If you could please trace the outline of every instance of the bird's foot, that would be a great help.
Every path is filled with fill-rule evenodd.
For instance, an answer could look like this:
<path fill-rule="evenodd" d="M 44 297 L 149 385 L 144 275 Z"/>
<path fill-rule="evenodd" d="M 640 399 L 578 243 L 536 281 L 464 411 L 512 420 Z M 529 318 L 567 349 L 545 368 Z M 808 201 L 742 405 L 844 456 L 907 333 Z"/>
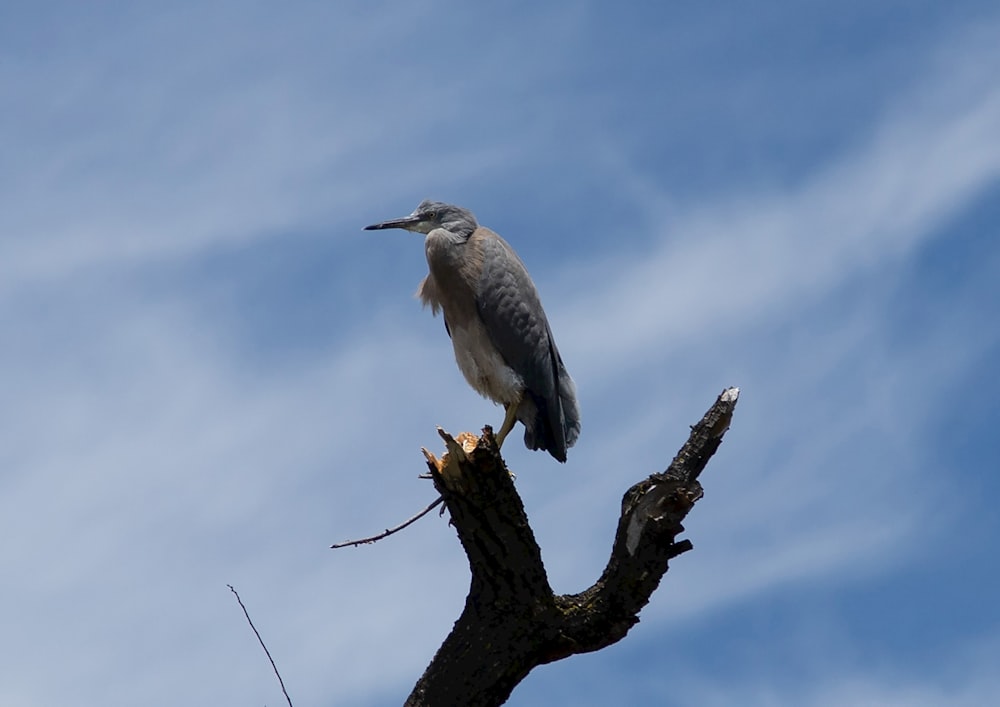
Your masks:
<path fill-rule="evenodd" d="M 500 429 L 495 435 L 498 449 L 502 447 L 504 441 L 513 428 L 517 420 L 516 414 L 519 403 L 505 405 L 505 417 Z"/>

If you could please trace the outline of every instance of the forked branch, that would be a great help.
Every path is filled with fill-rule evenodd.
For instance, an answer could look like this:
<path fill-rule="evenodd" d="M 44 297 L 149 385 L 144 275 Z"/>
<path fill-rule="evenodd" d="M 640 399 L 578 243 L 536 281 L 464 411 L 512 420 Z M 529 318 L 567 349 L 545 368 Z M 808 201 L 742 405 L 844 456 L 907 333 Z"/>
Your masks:
<path fill-rule="evenodd" d="M 488 426 L 480 438 L 460 435 L 458 441 L 441 431 L 449 452 L 440 460 L 425 451 L 435 486 L 442 496 L 469 561 L 472 575 L 470 590 L 462 614 L 406 702 L 410 707 L 451 704 L 490 706 L 503 704 L 513 689 L 534 667 L 573 655 L 598 650 L 621 640 L 638 621 L 638 615 L 667 571 L 669 560 L 693 548 L 689 540 L 675 541 L 683 530 L 682 521 L 703 493 L 698 478 L 727 432 L 740 391 L 736 387 L 725 390 L 701 420 L 692 427 L 690 437 L 666 470 L 643 479 L 626 492 L 608 564 L 599 579 L 587 590 L 575 595 L 555 595 L 549 585 L 540 552 L 514 484 Z"/>

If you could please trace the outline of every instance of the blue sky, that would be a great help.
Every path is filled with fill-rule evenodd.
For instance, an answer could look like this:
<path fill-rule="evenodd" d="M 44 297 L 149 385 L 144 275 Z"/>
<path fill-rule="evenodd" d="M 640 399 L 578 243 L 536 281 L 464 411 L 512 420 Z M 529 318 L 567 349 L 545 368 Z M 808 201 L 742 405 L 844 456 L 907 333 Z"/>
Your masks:
<path fill-rule="evenodd" d="M 502 411 L 467 388 L 441 325 L 411 297 L 426 268 L 419 237 L 401 232 L 363 233 L 364 224 L 407 214 L 424 197 L 466 205 L 516 247 L 535 278 L 564 358 L 579 387 L 584 430 L 566 465 L 511 443 L 506 449 L 556 591 L 579 592 L 604 568 L 623 490 L 668 463 L 687 431 L 726 385 L 743 389 L 733 428 L 704 477 L 706 494 L 686 523 L 696 550 L 677 559 L 634 631 L 616 647 L 535 670 L 515 691 L 509 704 L 807 705 L 978 705 L 1000 701 L 997 482 L 1000 331 L 1000 15 L 993 2 L 905 3 L 513 4 L 488 9 L 467 3 L 4 3 L 0 10 L 0 397 L 0 705 L 281 704 L 279 687 L 225 584 L 238 587 L 299 705 L 399 705 L 461 611 L 469 570 L 451 529 L 436 515 L 373 547 L 332 552 L 326 546 L 398 522 L 433 499 L 418 449 L 439 449 L 436 424 L 454 432 L 499 423 Z"/>

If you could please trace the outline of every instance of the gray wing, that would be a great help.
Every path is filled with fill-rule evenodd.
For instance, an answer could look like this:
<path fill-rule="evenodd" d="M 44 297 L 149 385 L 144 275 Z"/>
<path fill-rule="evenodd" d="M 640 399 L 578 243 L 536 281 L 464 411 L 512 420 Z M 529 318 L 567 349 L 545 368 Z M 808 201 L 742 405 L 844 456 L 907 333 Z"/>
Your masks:
<path fill-rule="evenodd" d="M 572 444 L 579 429 L 578 419 L 567 420 L 564 414 L 564 400 L 568 396 L 574 418 L 576 414 L 575 392 L 557 350 L 536 289 L 522 262 L 510 246 L 492 231 L 480 227 L 474 235 L 483 258 L 483 267 L 476 293 L 478 311 L 485 324 L 491 340 L 507 363 L 523 380 L 537 412 L 537 420 L 522 420 L 526 428 L 526 443 L 529 447 L 547 449 L 560 461 L 564 461 L 566 448 Z"/>

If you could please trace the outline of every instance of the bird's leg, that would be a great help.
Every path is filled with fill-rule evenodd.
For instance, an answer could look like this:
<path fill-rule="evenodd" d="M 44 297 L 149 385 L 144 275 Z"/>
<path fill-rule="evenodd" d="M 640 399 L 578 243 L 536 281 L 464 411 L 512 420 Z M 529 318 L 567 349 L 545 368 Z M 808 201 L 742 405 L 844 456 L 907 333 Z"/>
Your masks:
<path fill-rule="evenodd" d="M 520 402 L 519 400 L 504 406 L 506 411 L 504 421 L 499 431 L 494 435 L 499 449 L 502 445 L 506 437 L 513 428 L 517 420 L 516 415 Z"/>

